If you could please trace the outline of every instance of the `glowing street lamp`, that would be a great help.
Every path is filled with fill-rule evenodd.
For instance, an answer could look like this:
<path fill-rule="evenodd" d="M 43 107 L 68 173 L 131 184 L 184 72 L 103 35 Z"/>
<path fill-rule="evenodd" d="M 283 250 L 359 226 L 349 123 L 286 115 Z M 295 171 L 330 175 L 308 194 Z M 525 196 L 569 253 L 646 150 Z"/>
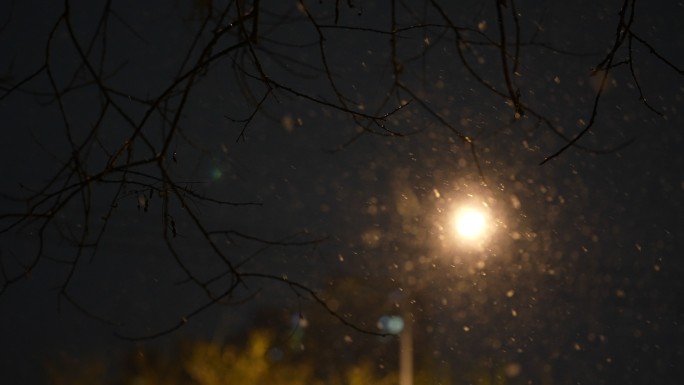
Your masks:
<path fill-rule="evenodd" d="M 483 233 L 486 226 L 486 217 L 481 211 L 469 208 L 461 210 L 454 218 L 454 224 L 458 235 L 463 238 L 468 239 L 474 239 L 480 237 Z"/>
<path fill-rule="evenodd" d="M 478 247 L 483 245 L 487 241 L 493 230 L 492 221 L 489 215 L 486 207 L 469 206 L 465 206 L 456 210 L 450 219 L 452 228 L 457 240 L 460 245 L 470 247 Z"/>

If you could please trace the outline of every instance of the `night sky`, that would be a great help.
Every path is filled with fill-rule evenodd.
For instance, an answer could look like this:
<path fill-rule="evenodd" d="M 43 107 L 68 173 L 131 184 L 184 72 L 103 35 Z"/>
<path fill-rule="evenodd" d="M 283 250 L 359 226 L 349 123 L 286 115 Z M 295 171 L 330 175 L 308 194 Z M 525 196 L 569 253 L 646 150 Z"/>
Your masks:
<path fill-rule="evenodd" d="M 111 2 L 4 1 L 0 6 L 0 188 L 0 382 L 4 384 L 50 384 L 50 366 L 78 372 L 95 360 L 108 364 L 106 383 L 121 383 L 117 364 L 127 352 L 148 349 L 169 352 L 182 341 L 205 339 L 227 344 L 242 341 L 252 329 L 272 328 L 287 355 L 292 339 L 324 368 L 365 358 L 384 371 L 397 371 L 398 338 L 369 335 L 355 328 L 377 332 L 380 317 L 401 316 L 413 326 L 416 369 L 450 373 L 452 384 L 471 384 L 477 368 L 504 369 L 501 384 L 681 384 L 684 380 L 684 309 L 679 298 L 684 292 L 684 133 L 684 4 L 680 2 L 539 2 L 355 1 L 305 1 L 261 2 L 257 13 L 249 1 Z M 486 212 L 486 236 L 470 242 L 458 237 L 453 227 L 453 213 L 466 205 Z M 292 331 L 293 319 L 307 319 L 299 334 Z M 507 44 L 502 58 L 500 20 Z"/>

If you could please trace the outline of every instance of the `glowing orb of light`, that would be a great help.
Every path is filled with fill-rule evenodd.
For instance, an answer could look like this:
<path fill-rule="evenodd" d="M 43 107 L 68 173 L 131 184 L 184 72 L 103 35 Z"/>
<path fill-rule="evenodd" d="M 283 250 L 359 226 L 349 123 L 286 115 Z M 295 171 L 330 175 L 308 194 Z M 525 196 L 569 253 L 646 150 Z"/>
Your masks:
<path fill-rule="evenodd" d="M 480 239 L 485 233 L 487 225 L 487 219 L 485 213 L 479 210 L 471 208 L 466 208 L 457 212 L 454 218 L 454 226 L 457 234 L 462 238 L 470 240 Z"/>
<path fill-rule="evenodd" d="M 387 332 L 388 333 L 397 335 L 401 333 L 404 328 L 404 321 L 402 317 L 393 315 L 391 316 L 382 316 L 378 321 L 377 325 L 379 329 Z"/>
<path fill-rule="evenodd" d="M 210 175 L 213 180 L 215 181 L 221 178 L 222 176 L 222 171 L 217 167 L 213 167 L 210 171 Z"/>

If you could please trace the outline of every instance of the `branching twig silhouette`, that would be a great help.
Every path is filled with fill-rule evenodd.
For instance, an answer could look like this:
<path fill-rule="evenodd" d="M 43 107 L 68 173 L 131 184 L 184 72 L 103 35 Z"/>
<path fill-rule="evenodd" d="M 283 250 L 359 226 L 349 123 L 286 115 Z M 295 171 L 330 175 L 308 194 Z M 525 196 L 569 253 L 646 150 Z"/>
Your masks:
<path fill-rule="evenodd" d="M 0 257 L 0 293 L 28 276 L 48 257 L 49 240 L 55 235 L 71 244 L 74 253 L 59 260 L 69 266 L 58 290 L 59 296 L 93 318 L 98 318 L 69 290 L 82 264 L 93 262 L 106 233 L 121 218 L 124 204 L 138 207 L 141 216 L 151 212 L 159 216 L 159 240 L 184 276 L 179 280 L 201 289 L 208 299 L 168 329 L 139 338 L 150 338 L 172 332 L 211 306 L 230 300 L 250 280 L 268 280 L 287 285 L 296 295 L 310 298 L 347 326 L 374 335 L 333 311 L 311 288 L 276 275 L 244 270 L 257 255 L 271 248 L 312 246 L 327 238 L 315 233 L 303 238 L 263 237 L 238 228 L 221 228 L 209 223 L 198 208 L 203 205 L 237 211 L 269 204 L 258 200 L 249 201 L 213 196 L 184 176 L 180 149 L 203 149 L 193 143 L 188 117 L 204 82 L 219 80 L 240 94 L 240 100 L 231 100 L 221 112 L 239 143 L 249 140 L 250 131 L 265 117 L 270 119 L 276 106 L 291 101 L 344 116 L 353 130 L 334 149 L 343 152 L 366 137 L 396 138 L 441 130 L 462 143 L 483 184 L 487 170 L 478 146 L 495 138 L 461 125 L 457 114 L 448 114 L 453 106 L 430 98 L 430 84 L 442 76 L 431 72 L 428 63 L 439 63 L 455 78 L 468 78 L 468 87 L 479 88 L 513 109 L 512 126 L 526 119 L 536 120 L 535 129 L 556 136 L 565 143 L 540 163 L 547 163 L 572 147 L 598 154 L 622 149 L 634 139 L 609 149 L 593 149 L 580 145 L 581 139 L 599 124 L 600 103 L 610 79 L 622 66 L 635 84 L 637 97 L 649 111 L 664 117 L 664 111 L 650 102 L 637 63 L 637 45 L 647 48 L 650 59 L 681 77 L 684 70 L 635 29 L 636 0 L 622 0 L 611 48 L 591 73 L 600 79 L 585 126 L 575 135 L 564 135 L 558 123 L 526 94 L 533 85 L 520 77 L 531 55 L 560 53 L 569 58 L 596 57 L 595 52 L 578 52 L 543 41 L 542 26 L 546 21 L 546 8 L 535 21 L 523 17 L 514 0 L 497 0 L 482 6 L 496 17 L 496 31 L 492 34 L 475 21 L 452 12 L 456 6 L 433 0 L 416 3 L 388 0 L 375 5 L 386 19 L 378 18 L 353 3 L 299 1 L 289 8 L 277 2 L 245 1 L 214 2 L 193 26 L 187 44 L 178 46 L 178 56 L 160 76 L 165 82 L 156 89 L 125 87 L 119 82 L 130 69 L 129 58 L 112 56 L 117 27 L 139 44 L 156 44 L 151 37 L 136 29 L 112 0 L 103 1 L 91 29 L 84 29 L 73 10 L 71 0 L 64 0 L 41 48 L 43 61 L 25 71 L 10 64 L 0 83 L 0 102 L 27 96 L 58 114 L 60 136 L 67 145 L 61 152 L 36 140 L 54 160 L 52 173 L 44 182 L 2 193 L 2 199 L 18 208 L 0 215 L 0 236 L 8 237 L 17 232 L 33 232 L 36 240 L 32 254 L 19 256 L 1 249 Z M 346 49 L 370 50 L 382 51 L 372 69 L 373 85 L 348 85 L 357 73 L 349 74 Z M 208 280 L 199 274 L 199 267 L 180 246 L 190 230 L 206 244 L 210 259 L 221 267 Z M 222 236 L 254 247 L 238 252 L 217 241 Z M 410 114 L 421 117 L 421 124 L 410 127 L 400 123 Z M 77 213 L 76 223 L 61 219 L 61 213 Z M 482 56 L 497 57 L 496 63 L 484 68 Z M 80 95 L 89 95 L 87 106 L 77 105 Z M 0 34 L 10 27 L 12 17 L 0 25 Z M 78 117 L 82 110 L 88 111 L 88 124 Z M 282 34 L 284 25 L 293 30 Z"/>

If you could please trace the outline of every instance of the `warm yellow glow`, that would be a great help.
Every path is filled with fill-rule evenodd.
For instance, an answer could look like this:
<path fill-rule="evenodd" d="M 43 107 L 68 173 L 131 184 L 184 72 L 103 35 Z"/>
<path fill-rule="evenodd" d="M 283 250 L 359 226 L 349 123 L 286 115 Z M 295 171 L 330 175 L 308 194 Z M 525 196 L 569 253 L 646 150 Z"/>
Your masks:
<path fill-rule="evenodd" d="M 462 237 L 470 239 L 480 237 L 484 232 L 486 225 L 486 220 L 484 214 L 480 211 L 472 209 L 467 209 L 460 212 L 456 217 L 456 232 Z"/>
<path fill-rule="evenodd" d="M 487 228 L 487 219 L 485 214 L 483 211 L 471 208 L 464 208 L 457 212 L 454 218 L 454 224 L 457 234 L 462 238 L 469 240 L 476 240 L 483 237 Z"/>

